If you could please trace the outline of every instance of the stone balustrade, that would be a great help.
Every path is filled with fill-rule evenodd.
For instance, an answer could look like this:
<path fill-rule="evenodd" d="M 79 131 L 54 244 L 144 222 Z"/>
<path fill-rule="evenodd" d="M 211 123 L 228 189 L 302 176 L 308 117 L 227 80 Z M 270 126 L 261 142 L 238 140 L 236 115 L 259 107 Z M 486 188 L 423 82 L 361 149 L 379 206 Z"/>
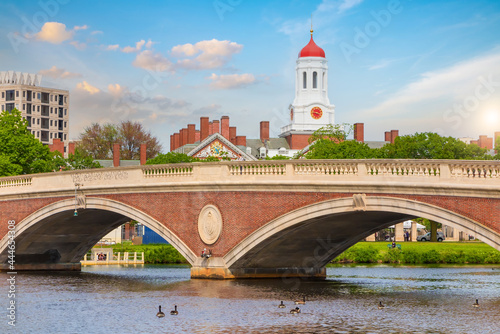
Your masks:
<path fill-rule="evenodd" d="M 462 184 L 482 182 L 485 180 L 500 181 L 500 161 L 430 160 L 417 160 L 362 159 L 358 160 L 290 160 L 268 161 L 243 161 L 171 164 L 167 165 L 150 165 L 47 173 L 0 178 L 0 197 L 24 193 L 59 191 L 74 192 L 77 186 L 84 190 L 119 187 L 146 187 L 150 185 L 175 185 L 179 187 L 190 184 L 200 186 L 221 182 L 225 183 L 256 182 L 261 178 L 263 183 L 272 182 L 311 182 L 316 183 L 349 181 L 364 184 L 371 182 L 386 182 L 390 180 L 401 182 L 416 182 L 423 185 L 421 178 L 428 178 L 440 182 Z M 495 188 L 497 182 L 488 183 Z"/>

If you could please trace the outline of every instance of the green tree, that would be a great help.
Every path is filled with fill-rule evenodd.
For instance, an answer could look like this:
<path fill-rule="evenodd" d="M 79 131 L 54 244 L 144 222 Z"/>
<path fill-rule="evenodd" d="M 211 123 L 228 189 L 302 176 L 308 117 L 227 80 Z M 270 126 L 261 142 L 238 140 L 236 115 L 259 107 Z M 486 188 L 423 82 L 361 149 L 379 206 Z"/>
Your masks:
<path fill-rule="evenodd" d="M 148 165 L 163 164 L 184 163 L 194 162 L 198 160 L 199 159 L 194 158 L 183 153 L 171 152 L 169 152 L 165 154 L 159 154 L 154 158 L 147 160 L 146 164 Z"/>
<path fill-rule="evenodd" d="M 67 159 L 63 158 L 60 152 L 54 152 L 54 161 L 55 169 L 63 168 L 61 170 L 75 170 L 97 168 L 102 168 L 102 166 L 89 155 L 85 155 L 83 151 L 77 148 L 73 154 L 69 154 Z"/>
<path fill-rule="evenodd" d="M 495 145 L 495 149 L 496 153 L 494 157 L 494 159 L 499 160 L 500 160 L 500 138 L 499 136 L 496 140 Z"/>
<path fill-rule="evenodd" d="M 20 110 L 15 109 L 10 112 L 5 111 L 0 114 L 0 176 L 5 176 L 23 174 L 29 174 L 52 171 L 53 167 L 53 163 L 52 154 L 47 146 L 45 146 L 38 140 L 33 135 L 28 128 L 28 124 L 26 120 L 22 118 Z"/>
<path fill-rule="evenodd" d="M 290 160 L 290 157 L 281 155 L 276 155 L 272 157 L 266 157 L 265 161 L 266 160 Z"/>
<path fill-rule="evenodd" d="M 485 159 L 487 160 L 493 158 L 487 154 L 487 150 L 480 148 L 476 145 L 468 145 L 458 139 L 451 137 L 443 137 L 436 133 L 417 133 L 413 135 L 400 136 L 396 138 L 393 144 L 390 143 L 383 146 L 380 150 L 379 158 L 400 159 Z"/>
<path fill-rule="evenodd" d="M 309 151 L 304 155 L 308 159 L 368 159 L 376 157 L 376 150 L 369 148 L 367 144 L 352 140 L 348 140 L 340 142 L 336 142 L 325 139 L 318 139 L 311 147 Z"/>
<path fill-rule="evenodd" d="M 317 130 L 311 135 L 308 140 L 310 144 L 318 140 L 327 140 L 337 142 L 345 141 L 348 135 L 352 132 L 353 126 L 349 124 L 346 123 L 342 124 L 336 124 L 334 125 L 330 124 Z"/>

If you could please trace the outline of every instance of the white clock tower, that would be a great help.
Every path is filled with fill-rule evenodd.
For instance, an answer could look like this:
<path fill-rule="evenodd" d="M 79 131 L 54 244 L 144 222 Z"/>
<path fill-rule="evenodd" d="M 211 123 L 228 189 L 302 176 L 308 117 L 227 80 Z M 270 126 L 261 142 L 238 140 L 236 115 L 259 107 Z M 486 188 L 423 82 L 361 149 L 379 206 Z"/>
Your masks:
<path fill-rule="evenodd" d="M 324 50 L 317 46 L 313 39 L 313 31 L 311 28 L 311 38 L 309 43 L 300 51 L 296 64 L 296 75 L 295 98 L 293 102 L 289 107 L 291 124 L 281 128 L 280 137 L 286 138 L 291 149 L 301 149 L 308 145 L 308 139 L 312 133 L 320 128 L 330 124 L 334 124 L 334 112 L 335 106 L 330 103 L 328 96 L 328 68 L 327 61 Z"/>

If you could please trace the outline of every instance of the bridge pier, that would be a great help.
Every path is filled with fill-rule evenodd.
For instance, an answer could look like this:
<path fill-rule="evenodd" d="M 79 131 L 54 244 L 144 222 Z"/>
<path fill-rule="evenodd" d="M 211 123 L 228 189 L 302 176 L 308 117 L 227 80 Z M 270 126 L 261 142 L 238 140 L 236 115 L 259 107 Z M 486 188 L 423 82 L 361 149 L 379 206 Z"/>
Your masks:
<path fill-rule="evenodd" d="M 326 268 L 271 268 L 227 268 L 223 259 L 222 258 L 212 257 L 213 258 L 203 259 L 199 258 L 191 268 L 191 279 L 233 279 L 256 278 L 292 278 L 315 279 L 326 279 Z"/>

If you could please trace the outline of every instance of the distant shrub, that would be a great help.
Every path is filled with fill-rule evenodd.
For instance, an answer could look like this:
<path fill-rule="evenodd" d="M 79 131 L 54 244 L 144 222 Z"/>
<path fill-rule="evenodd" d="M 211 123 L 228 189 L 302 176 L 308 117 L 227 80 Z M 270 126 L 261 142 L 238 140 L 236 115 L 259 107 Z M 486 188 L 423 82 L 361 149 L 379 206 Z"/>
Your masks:
<path fill-rule="evenodd" d="M 428 264 L 439 263 L 441 262 L 441 257 L 439 252 L 433 249 L 432 249 L 422 253 L 422 263 Z"/>
<path fill-rule="evenodd" d="M 402 253 L 402 261 L 403 263 L 412 264 L 418 264 L 422 263 L 422 252 L 417 250 L 413 250 L 411 249 L 409 250 L 403 250 Z"/>
<path fill-rule="evenodd" d="M 394 248 L 396 249 L 389 249 L 383 256 L 383 260 L 381 260 L 385 263 L 400 263 L 402 258 L 402 252 L 400 249 Z"/>

